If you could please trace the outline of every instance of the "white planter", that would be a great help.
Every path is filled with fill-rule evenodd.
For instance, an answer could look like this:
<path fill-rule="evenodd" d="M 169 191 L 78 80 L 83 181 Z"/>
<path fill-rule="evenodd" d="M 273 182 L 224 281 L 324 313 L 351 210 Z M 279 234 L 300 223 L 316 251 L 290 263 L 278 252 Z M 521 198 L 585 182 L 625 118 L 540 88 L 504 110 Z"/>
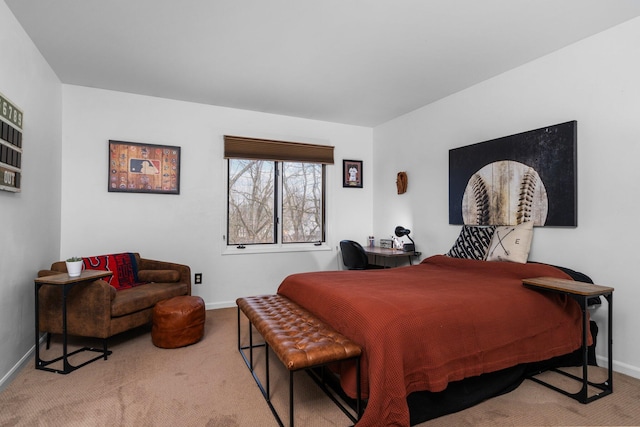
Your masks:
<path fill-rule="evenodd" d="M 71 277 L 77 277 L 81 275 L 81 273 L 83 266 L 83 261 L 74 261 L 72 262 L 66 261 L 66 265 L 68 274 Z"/>

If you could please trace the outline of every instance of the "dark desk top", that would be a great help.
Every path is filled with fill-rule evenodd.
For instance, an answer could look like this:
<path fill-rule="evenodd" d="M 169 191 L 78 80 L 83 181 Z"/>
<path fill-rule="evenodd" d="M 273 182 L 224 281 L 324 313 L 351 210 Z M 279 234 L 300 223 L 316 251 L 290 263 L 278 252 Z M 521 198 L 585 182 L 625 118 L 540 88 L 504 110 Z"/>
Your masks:
<path fill-rule="evenodd" d="M 400 249 L 383 248 L 376 246 L 374 247 L 368 246 L 363 248 L 367 254 L 385 257 L 402 257 L 413 256 L 415 252 L 411 251 L 406 252 Z"/>

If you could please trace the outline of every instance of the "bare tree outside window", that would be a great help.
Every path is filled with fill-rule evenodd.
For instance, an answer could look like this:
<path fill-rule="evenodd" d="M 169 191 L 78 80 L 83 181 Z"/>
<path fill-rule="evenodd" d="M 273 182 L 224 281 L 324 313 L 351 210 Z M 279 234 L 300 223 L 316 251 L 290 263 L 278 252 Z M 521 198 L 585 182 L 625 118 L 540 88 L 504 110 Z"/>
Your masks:
<path fill-rule="evenodd" d="M 228 219 L 228 244 L 237 245 L 242 244 L 275 243 L 274 225 L 275 221 L 274 201 L 275 171 L 275 162 L 255 160 L 229 159 Z"/>
<path fill-rule="evenodd" d="M 303 242 L 316 242 L 322 240 L 322 205 L 323 183 L 322 165 L 313 163 L 288 163 L 283 163 L 282 239 L 284 243 Z"/>
<path fill-rule="evenodd" d="M 323 226 L 324 214 L 324 165 L 313 163 L 283 162 L 237 159 L 229 159 L 228 222 L 228 245 L 319 242 L 324 240 Z M 276 165 L 282 170 L 282 181 L 277 185 Z M 280 222 L 276 221 L 276 212 L 281 212 Z M 281 227 L 278 234 L 278 222 Z"/>

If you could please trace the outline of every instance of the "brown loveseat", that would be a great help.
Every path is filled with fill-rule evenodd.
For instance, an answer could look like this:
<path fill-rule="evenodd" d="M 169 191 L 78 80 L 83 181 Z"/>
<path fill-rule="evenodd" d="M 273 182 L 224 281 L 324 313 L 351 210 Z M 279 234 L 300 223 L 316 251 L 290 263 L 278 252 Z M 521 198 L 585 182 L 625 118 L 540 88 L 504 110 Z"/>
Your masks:
<path fill-rule="evenodd" d="M 132 254 L 136 262 L 132 264 L 137 268 L 137 277 L 140 282 L 149 282 L 129 288 L 117 290 L 104 280 L 97 280 L 86 285 L 77 285 L 70 290 L 67 300 L 67 331 L 69 335 L 101 338 L 106 352 L 107 338 L 132 328 L 151 323 L 153 307 L 157 302 L 176 296 L 191 294 L 191 275 L 189 266 L 173 263 L 141 258 L 137 252 Z M 61 287 L 45 285 L 39 290 L 39 331 L 51 334 L 62 334 Z M 66 265 L 64 261 L 53 262 L 50 270 L 40 270 L 38 277 L 66 272 Z"/>

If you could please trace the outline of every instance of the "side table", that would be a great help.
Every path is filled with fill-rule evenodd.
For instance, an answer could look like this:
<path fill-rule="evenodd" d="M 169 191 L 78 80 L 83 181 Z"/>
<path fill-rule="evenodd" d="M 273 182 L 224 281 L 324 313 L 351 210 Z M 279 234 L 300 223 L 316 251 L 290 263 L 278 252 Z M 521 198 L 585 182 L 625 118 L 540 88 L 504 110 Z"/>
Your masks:
<path fill-rule="evenodd" d="M 71 277 L 66 273 L 40 277 L 35 279 L 35 368 L 38 369 L 63 374 L 67 374 L 98 359 L 103 358 L 107 361 L 107 356 L 113 352 L 107 350 L 106 345 L 102 349 L 98 349 L 90 347 L 83 347 L 68 354 L 67 343 L 67 297 L 70 289 L 79 284 L 86 284 L 105 277 L 111 276 L 113 273 L 109 271 L 88 270 L 84 270 L 79 277 Z M 62 355 L 52 360 L 43 360 L 40 358 L 39 325 L 39 291 L 41 287 L 46 285 L 51 286 L 62 286 L 62 298 L 61 302 L 62 312 L 62 332 L 63 344 Z M 71 365 L 68 360 L 69 357 L 84 351 L 89 351 L 101 353 L 101 354 L 77 366 Z M 62 369 L 55 369 L 47 366 L 62 360 Z"/>
<path fill-rule="evenodd" d="M 582 378 L 561 370 L 553 368 L 552 371 L 556 372 L 578 381 L 582 382 L 582 389 L 576 393 L 570 393 L 532 376 L 529 378 L 536 382 L 568 396 L 584 404 L 591 402 L 612 393 L 613 389 L 612 380 L 613 367 L 612 350 L 612 318 L 613 308 L 612 304 L 614 288 L 570 280 L 550 277 L 539 277 L 522 280 L 523 285 L 532 289 L 566 294 L 577 300 L 582 310 L 583 332 L 581 351 L 583 356 L 582 373 Z M 607 380 L 601 383 L 595 383 L 588 381 L 588 338 L 589 324 L 587 312 L 587 298 L 601 296 L 605 297 L 608 303 L 608 369 Z M 598 393 L 588 397 L 588 385 L 602 391 Z"/>

